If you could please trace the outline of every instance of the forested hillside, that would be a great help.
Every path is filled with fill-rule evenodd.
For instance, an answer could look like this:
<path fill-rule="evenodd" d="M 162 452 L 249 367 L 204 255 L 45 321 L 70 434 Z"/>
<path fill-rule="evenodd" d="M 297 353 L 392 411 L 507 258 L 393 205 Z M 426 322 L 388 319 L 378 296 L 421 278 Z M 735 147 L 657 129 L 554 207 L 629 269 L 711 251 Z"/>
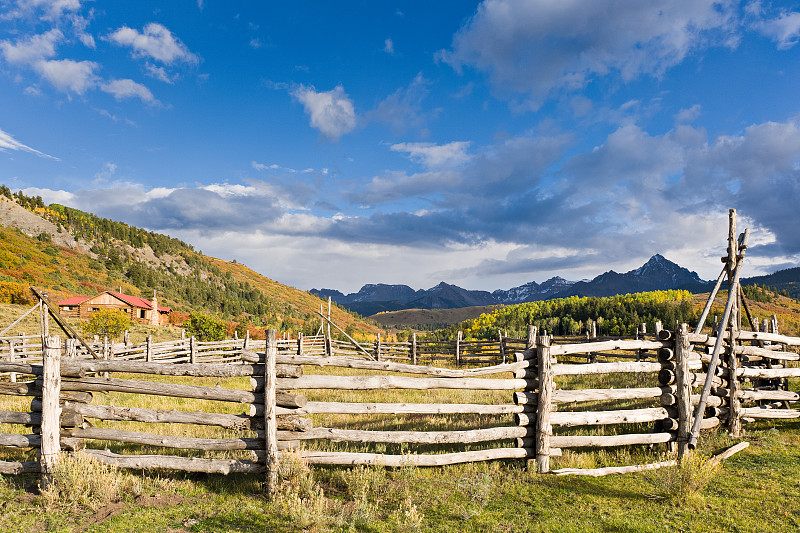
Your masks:
<path fill-rule="evenodd" d="M 527 332 L 527 325 L 532 324 L 555 335 L 575 335 L 583 333 L 592 320 L 597 321 L 598 335 L 633 335 L 641 323 L 646 323 L 649 331 L 653 331 L 656 320 L 661 320 L 665 327 L 678 321 L 690 323 L 697 320 L 697 314 L 692 302 L 692 294 L 687 291 L 667 290 L 606 297 L 572 297 L 506 306 L 484 314 L 473 320 L 468 320 L 436 332 L 435 336 L 449 337 L 460 329 L 467 339 L 496 339 L 498 330 L 507 331 L 509 336 L 524 338 Z"/>
<path fill-rule="evenodd" d="M 54 299 L 79 294 L 91 295 L 106 290 L 116 290 L 149 298 L 156 289 L 160 304 L 172 306 L 177 322 L 194 310 L 218 315 L 228 321 L 259 331 L 272 326 L 280 330 L 315 334 L 320 324 L 317 313 L 323 301 L 309 293 L 283 285 L 258 274 L 243 265 L 206 256 L 180 240 L 56 204 L 45 206 L 41 198 L 31 198 L 0 185 L 0 194 L 55 225 L 55 234 L 46 232 L 31 236 L 3 221 L 0 233 L 4 245 L 0 253 L 0 302 L 25 303 L 31 300 L 27 286 L 35 285 L 48 290 Z M 377 327 L 335 305 L 333 321 L 350 332 L 372 334 L 378 331 Z M 54 244 L 54 237 L 68 232 L 76 241 L 75 249 Z"/>

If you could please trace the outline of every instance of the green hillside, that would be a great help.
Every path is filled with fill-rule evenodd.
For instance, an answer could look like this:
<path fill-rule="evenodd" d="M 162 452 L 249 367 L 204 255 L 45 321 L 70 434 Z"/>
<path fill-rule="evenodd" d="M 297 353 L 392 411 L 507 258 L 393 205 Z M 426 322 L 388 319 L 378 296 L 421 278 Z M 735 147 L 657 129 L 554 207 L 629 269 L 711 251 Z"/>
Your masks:
<path fill-rule="evenodd" d="M 660 320 L 665 327 L 678 321 L 692 323 L 699 314 L 692 304 L 692 293 L 680 290 L 668 290 L 604 297 L 572 297 L 526 303 L 506 306 L 484 314 L 474 320 L 468 320 L 436 332 L 435 336 L 448 337 L 460 329 L 468 339 L 496 339 L 498 330 L 502 330 L 512 337 L 525 338 L 528 324 L 532 324 L 555 335 L 577 335 L 585 332 L 587 325 L 594 321 L 598 322 L 598 335 L 633 335 L 642 322 L 647 324 L 648 331 L 653 331 L 655 322 Z"/>
<path fill-rule="evenodd" d="M 149 298 L 156 289 L 160 304 L 172 306 L 174 321 L 181 322 L 190 312 L 199 311 L 218 315 L 233 325 L 240 324 L 257 334 L 267 328 L 315 334 L 321 324 L 317 313 L 323 301 L 309 293 L 273 281 L 240 264 L 206 256 L 180 240 L 56 204 L 46 206 L 40 198 L 30 198 L 0 185 L 0 194 L 15 204 L 6 203 L 8 220 L 0 220 L 0 239 L 4 243 L 0 253 L 0 302 L 26 304 L 32 300 L 27 287 L 33 285 L 47 290 L 54 300 L 76 295 L 92 295 L 105 290 L 121 290 L 125 293 Z M 378 326 L 334 305 L 332 316 L 335 323 L 349 332 L 369 337 L 380 331 Z M 12 225 L 20 207 L 40 217 L 44 230 L 33 237 Z M 75 243 L 71 247 L 55 243 L 67 240 Z"/>

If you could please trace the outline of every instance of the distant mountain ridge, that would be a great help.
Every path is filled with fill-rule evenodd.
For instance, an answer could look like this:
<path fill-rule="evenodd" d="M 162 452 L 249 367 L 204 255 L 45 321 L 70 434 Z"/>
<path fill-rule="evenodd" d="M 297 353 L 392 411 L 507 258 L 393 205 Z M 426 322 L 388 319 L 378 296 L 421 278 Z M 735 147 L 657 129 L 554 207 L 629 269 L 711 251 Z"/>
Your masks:
<path fill-rule="evenodd" d="M 443 282 L 427 290 L 415 290 L 406 285 L 370 284 L 364 285 L 358 292 L 346 295 L 337 290 L 330 289 L 310 290 L 323 298 L 330 297 L 334 302 L 362 315 L 369 316 L 379 312 L 409 309 L 452 309 L 462 307 L 503 304 L 507 305 L 572 296 L 603 296 L 669 289 L 707 290 L 708 283 L 700 278 L 697 274 L 666 259 L 661 254 L 656 254 L 640 267 L 625 273 L 618 273 L 612 270 L 604 273 L 589 281 L 572 282 L 557 275 L 539 284 L 534 281 L 506 290 L 496 290 L 492 292 L 468 290 Z"/>

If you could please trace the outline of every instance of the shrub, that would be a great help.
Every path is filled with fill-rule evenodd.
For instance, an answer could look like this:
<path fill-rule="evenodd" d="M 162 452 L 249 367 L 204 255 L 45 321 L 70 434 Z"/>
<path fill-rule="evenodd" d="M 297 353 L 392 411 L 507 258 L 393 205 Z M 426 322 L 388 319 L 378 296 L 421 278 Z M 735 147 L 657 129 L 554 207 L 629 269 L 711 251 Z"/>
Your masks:
<path fill-rule="evenodd" d="M 123 494 L 135 494 L 141 491 L 138 480 L 129 474 L 119 472 L 115 466 L 105 464 L 79 452 L 73 455 L 63 455 L 56 464 L 49 485 L 42 490 L 43 503 L 48 507 L 56 506 L 72 510 L 87 508 L 93 511 L 106 504 L 121 499 Z"/>
<path fill-rule="evenodd" d="M 83 326 L 84 332 L 102 337 L 115 338 L 122 334 L 126 330 L 130 328 L 131 322 L 129 317 L 124 311 L 111 309 L 104 309 L 94 312 L 88 322 Z"/>
<path fill-rule="evenodd" d="M 201 341 L 217 341 L 225 338 L 226 328 L 226 323 L 217 317 L 198 312 L 190 313 L 188 320 L 184 323 L 184 327 L 188 333 Z"/>
<path fill-rule="evenodd" d="M 692 453 L 683 457 L 677 465 L 648 472 L 645 478 L 652 486 L 654 490 L 650 497 L 656 499 L 670 499 L 680 504 L 690 503 L 699 497 L 720 469 L 720 463 L 710 461 L 711 457 L 698 453 Z"/>

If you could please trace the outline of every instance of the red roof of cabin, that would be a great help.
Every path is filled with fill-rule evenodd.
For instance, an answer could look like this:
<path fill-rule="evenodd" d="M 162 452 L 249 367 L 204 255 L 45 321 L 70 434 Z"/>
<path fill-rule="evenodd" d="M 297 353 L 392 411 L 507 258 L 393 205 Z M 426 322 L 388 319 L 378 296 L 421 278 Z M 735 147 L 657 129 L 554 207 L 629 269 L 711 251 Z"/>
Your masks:
<path fill-rule="evenodd" d="M 56 305 L 61 306 L 73 306 L 78 305 L 83 302 L 91 298 L 92 297 L 86 296 L 75 296 L 62 301 L 57 303 Z"/>
<path fill-rule="evenodd" d="M 104 291 L 107 293 L 115 297 L 132 306 L 148 310 L 152 309 L 151 302 L 143 298 L 133 296 L 113 291 Z M 58 306 L 73 306 L 78 305 L 94 297 L 80 296 L 72 297 L 57 303 Z M 171 311 L 170 307 L 159 306 L 158 311 L 167 313 Z"/>

